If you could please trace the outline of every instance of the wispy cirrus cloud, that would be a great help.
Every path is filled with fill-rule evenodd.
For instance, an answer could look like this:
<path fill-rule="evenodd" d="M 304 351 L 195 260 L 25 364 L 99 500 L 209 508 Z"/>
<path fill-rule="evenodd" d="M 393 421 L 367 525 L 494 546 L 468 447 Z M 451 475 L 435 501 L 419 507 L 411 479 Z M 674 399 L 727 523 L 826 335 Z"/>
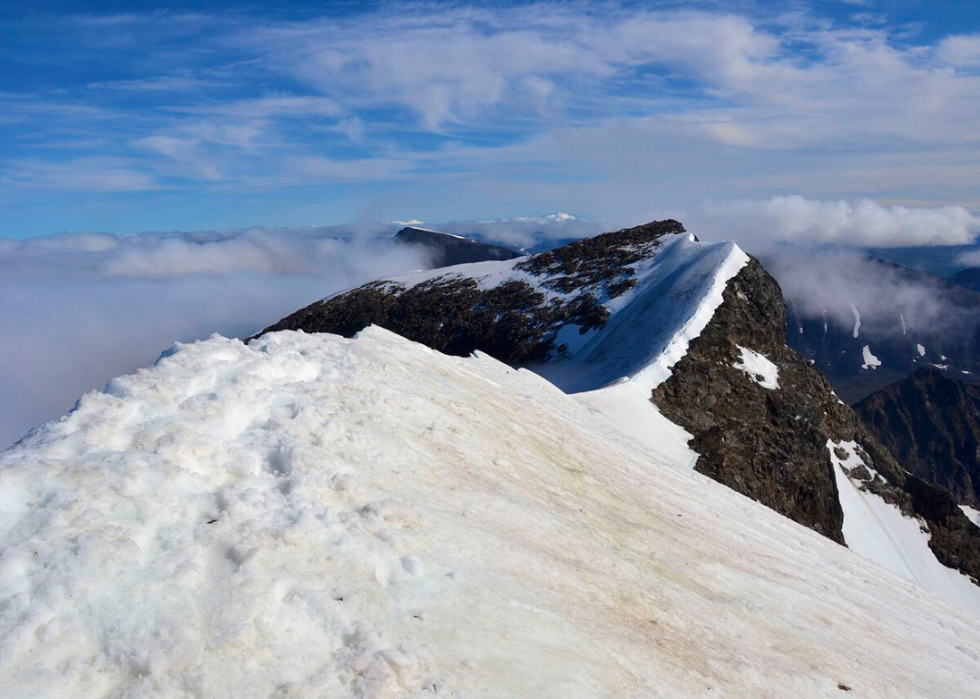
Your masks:
<path fill-rule="evenodd" d="M 131 178 L 94 177 L 108 202 L 114 180 L 125 193 L 138 181 L 168 192 L 167 198 L 146 198 L 147 226 L 172 222 L 175 190 L 186 213 L 249 194 L 285 223 L 299 223 L 297 212 L 324 220 L 349 217 L 352 210 L 396 218 L 413 201 L 425 218 L 474 217 L 573 208 L 596 217 L 642 217 L 653 210 L 694 208 L 701 199 L 764 198 L 792 193 L 823 199 L 870 199 L 972 205 L 980 176 L 976 171 L 980 125 L 980 76 L 972 69 L 977 35 L 970 32 L 925 40 L 881 14 L 839 12 L 831 17 L 803 4 L 774 13 L 769 6 L 674 3 L 658 6 L 540 2 L 530 5 L 415 4 L 323 14 L 165 13 L 69 16 L 52 19 L 45 37 L 23 42 L 7 69 L 36 68 L 39 78 L 1 97 L 6 145 L 0 148 L 4 180 L 26 187 L 53 182 L 48 170 L 77 172 L 55 179 L 82 184 L 86 158 L 113 158 L 133 164 Z M 53 77 L 39 67 L 69 57 L 74 61 Z M 323 192 L 343 191 L 344 208 Z"/>

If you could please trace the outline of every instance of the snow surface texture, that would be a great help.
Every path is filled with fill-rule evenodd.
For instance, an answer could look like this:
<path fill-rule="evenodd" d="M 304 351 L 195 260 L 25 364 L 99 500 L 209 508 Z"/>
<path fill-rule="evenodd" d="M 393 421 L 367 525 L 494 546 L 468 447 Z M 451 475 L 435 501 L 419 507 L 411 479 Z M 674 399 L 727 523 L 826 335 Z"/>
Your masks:
<path fill-rule="evenodd" d="M 177 348 L 150 369 L 113 381 L 106 394 L 89 393 L 69 416 L 45 426 L 0 456 L 0 695 L 7 696 L 400 697 L 419 696 L 610 697 L 841 697 L 841 684 L 860 697 L 965 697 L 975 693 L 980 677 L 980 629 L 961 610 L 802 527 L 626 437 L 541 378 L 482 356 L 466 359 L 442 355 L 376 328 L 354 339 L 286 332 L 266 335 L 248 346 L 218 337 Z"/>
<path fill-rule="evenodd" d="M 738 345 L 741 355 L 740 361 L 735 363 L 734 367 L 748 374 L 750 378 L 764 388 L 771 390 L 779 389 L 778 380 L 778 367 L 764 355 Z"/>
<path fill-rule="evenodd" d="M 864 345 L 862 350 L 863 356 L 863 360 L 862 369 L 876 369 L 881 366 L 881 361 L 872 353 L 869 345 Z"/>
<path fill-rule="evenodd" d="M 922 531 L 923 523 L 916 519 L 905 517 L 899 509 L 874 493 L 863 491 L 847 475 L 848 470 L 865 465 L 856 450 L 857 446 L 854 442 L 828 443 L 844 516 L 843 533 L 847 546 L 867 559 L 917 583 L 949 600 L 962 605 L 977 615 L 980 623 L 980 587 L 975 585 L 962 573 L 944 566 L 937 560 L 928 545 L 930 534 Z M 844 460 L 839 459 L 834 448 L 844 449 L 848 457 Z M 876 471 L 867 468 L 874 478 Z"/>

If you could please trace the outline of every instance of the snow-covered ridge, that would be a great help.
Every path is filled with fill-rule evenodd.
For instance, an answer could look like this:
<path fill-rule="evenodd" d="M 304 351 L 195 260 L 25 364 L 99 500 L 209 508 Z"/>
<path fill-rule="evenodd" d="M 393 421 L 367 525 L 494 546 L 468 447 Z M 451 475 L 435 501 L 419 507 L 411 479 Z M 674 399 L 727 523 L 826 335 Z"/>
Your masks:
<path fill-rule="evenodd" d="M 975 621 L 926 592 L 614 430 L 544 380 L 481 355 L 470 359 L 448 357 L 374 328 L 352 341 L 329 335 L 274 333 L 246 345 L 221 338 L 179 347 L 151 368 L 113 382 L 107 394 L 90 394 L 63 420 L 46 426 L 0 456 L 0 689 L 4 696 L 536 696 L 841 696 L 843 687 L 865 697 L 964 697 L 976 690 L 980 633 Z"/>
<path fill-rule="evenodd" d="M 590 284 L 564 291 L 553 276 L 528 270 L 527 258 L 476 263 L 391 277 L 383 282 L 389 293 L 400 294 L 424 284 L 440 283 L 454 279 L 473 279 L 481 290 L 493 289 L 518 281 L 544 296 L 546 304 L 567 303 L 588 293 L 609 312 L 609 318 L 601 328 L 588 329 L 576 324 L 565 324 L 558 332 L 553 343 L 559 352 L 536 370 L 567 392 L 588 391 L 625 380 L 641 381 L 647 393 L 669 377 L 671 367 L 685 355 L 689 343 L 706 327 L 722 300 L 727 283 L 748 263 L 749 257 L 732 242 L 706 243 L 687 233 L 676 233 L 638 247 L 643 258 L 631 265 L 627 279 L 634 283 L 627 291 L 613 296 L 603 284 Z M 323 300 L 327 301 L 343 296 L 345 292 Z"/>

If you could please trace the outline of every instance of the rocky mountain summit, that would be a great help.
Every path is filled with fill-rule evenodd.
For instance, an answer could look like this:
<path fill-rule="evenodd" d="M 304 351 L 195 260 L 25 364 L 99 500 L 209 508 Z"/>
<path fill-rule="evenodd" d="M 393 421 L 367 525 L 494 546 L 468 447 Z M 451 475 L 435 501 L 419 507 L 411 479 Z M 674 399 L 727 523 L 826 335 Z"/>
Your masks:
<path fill-rule="evenodd" d="M 633 266 L 655 247 L 663 235 L 684 232 L 677 221 L 663 221 L 589 239 L 518 260 L 512 268 L 520 274 L 487 288 L 470 274 L 440 270 L 437 274 L 377 281 L 312 304 L 285 318 L 260 333 L 289 329 L 340 334 L 348 338 L 369 325 L 377 325 L 450 355 L 466 356 L 479 349 L 502 361 L 519 366 L 544 361 L 568 348 L 557 339 L 561 328 L 575 326 L 580 335 L 604 326 L 610 313 L 600 300 L 615 299 L 636 284 Z M 478 273 L 484 266 L 463 269 Z"/>
<path fill-rule="evenodd" d="M 410 226 L 399 230 L 394 237 L 395 244 L 419 247 L 423 248 L 431 257 L 431 263 L 434 268 L 491 260 L 506 260 L 519 257 L 520 253 L 499 245 L 494 245 L 451 234 Z"/>
<path fill-rule="evenodd" d="M 917 546 L 944 565 L 980 579 L 980 530 L 963 515 L 951 493 L 906 472 L 849 407 L 837 398 L 826 379 L 811 363 L 786 346 L 786 306 L 778 284 L 759 263 L 730 243 L 701 243 L 676 221 L 660 221 L 579 241 L 552 251 L 510 261 L 480 263 L 377 281 L 310 305 L 266 330 L 294 329 L 351 336 L 370 325 L 378 325 L 443 352 L 463 356 L 479 350 L 517 367 L 530 367 L 569 393 L 600 390 L 626 380 L 635 382 L 665 417 L 689 432 L 697 470 L 792 519 L 875 560 L 877 545 L 866 544 L 876 536 L 887 538 L 876 517 L 844 512 L 847 507 L 885 507 L 889 517 L 915 517 L 926 534 L 918 543 L 888 541 L 889 547 Z"/>
<path fill-rule="evenodd" d="M 980 508 L 980 387 L 951 379 L 936 369 L 921 368 L 906 378 L 875 393 L 855 405 L 855 409 L 876 436 L 913 474 L 947 489 L 964 505 Z"/>

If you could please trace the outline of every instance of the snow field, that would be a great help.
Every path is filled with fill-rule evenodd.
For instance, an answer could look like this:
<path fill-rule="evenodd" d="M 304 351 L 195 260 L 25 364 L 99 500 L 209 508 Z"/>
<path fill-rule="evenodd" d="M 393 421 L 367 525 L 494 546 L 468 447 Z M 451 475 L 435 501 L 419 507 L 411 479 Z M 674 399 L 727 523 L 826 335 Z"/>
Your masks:
<path fill-rule="evenodd" d="M 940 563 L 927 545 L 931 534 L 921 529 L 926 525 L 919 520 L 905 517 L 899 508 L 874 493 L 863 491 L 847 475 L 848 470 L 864 465 L 855 442 L 827 443 L 844 514 L 843 534 L 849 548 L 873 562 L 901 576 L 913 581 L 972 612 L 980 622 L 980 587 L 973 584 L 967 576 Z M 835 448 L 843 449 L 847 455 L 845 460 L 838 459 Z M 869 468 L 872 477 L 876 476 L 874 470 Z"/>
<path fill-rule="evenodd" d="M 670 449 L 654 452 L 662 423 L 651 423 L 646 441 L 632 438 L 537 376 L 481 357 L 450 358 L 371 327 L 354 339 L 286 332 L 267 335 L 248 346 L 218 337 L 178 348 L 151 368 L 113 382 L 106 393 L 85 395 L 75 411 L 0 455 L 0 693 L 6 696 L 322 697 L 526 696 L 543 697 L 840 697 L 843 683 L 858 697 L 964 697 L 980 683 L 980 630 L 959 609 L 676 462 Z"/>

